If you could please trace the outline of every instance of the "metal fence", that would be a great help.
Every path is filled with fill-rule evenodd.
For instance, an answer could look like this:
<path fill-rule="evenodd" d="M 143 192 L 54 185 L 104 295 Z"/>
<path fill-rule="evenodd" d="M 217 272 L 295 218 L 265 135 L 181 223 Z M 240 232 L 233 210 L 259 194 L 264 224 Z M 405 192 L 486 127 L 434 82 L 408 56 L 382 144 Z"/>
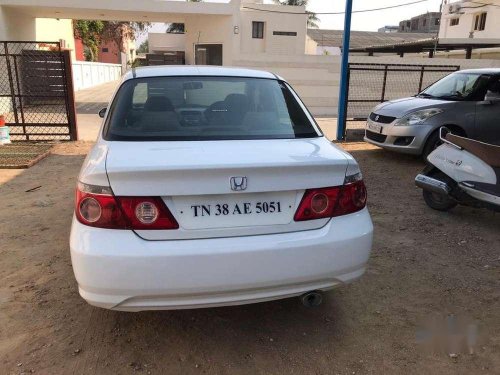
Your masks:
<path fill-rule="evenodd" d="M 12 42 L 0 42 L 0 114 L 4 114 L 13 141 L 77 140 L 76 125 L 76 118 L 70 57 L 69 52 L 61 50 L 59 42 Z"/>
<path fill-rule="evenodd" d="M 375 105 L 389 100 L 407 97 L 417 94 L 431 84 L 451 73 L 460 69 L 460 66 L 452 65 L 428 65 L 406 64 L 385 64 L 363 63 L 350 63 L 348 73 L 348 90 L 346 102 L 346 107 L 347 121 L 353 121 L 366 120 L 372 109 Z"/>

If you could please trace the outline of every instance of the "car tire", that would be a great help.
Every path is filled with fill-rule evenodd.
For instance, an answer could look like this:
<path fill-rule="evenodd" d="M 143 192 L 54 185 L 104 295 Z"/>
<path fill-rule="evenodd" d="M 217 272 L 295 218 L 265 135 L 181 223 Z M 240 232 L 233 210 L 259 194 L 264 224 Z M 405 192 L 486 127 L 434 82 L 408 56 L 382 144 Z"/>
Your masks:
<path fill-rule="evenodd" d="M 429 154 L 442 144 L 442 142 L 440 139 L 439 134 L 439 130 L 435 130 L 428 138 L 424 146 L 422 154 L 422 158 L 426 161 Z"/>
<path fill-rule="evenodd" d="M 453 208 L 458 204 L 455 200 L 448 196 L 435 193 L 425 190 L 423 190 L 423 196 L 424 200 L 429 207 L 435 210 L 442 211 L 448 211 Z M 430 173 L 429 176 L 438 180 L 445 182 L 449 184 L 451 180 L 448 176 L 441 172 L 435 171 L 434 173 Z"/>

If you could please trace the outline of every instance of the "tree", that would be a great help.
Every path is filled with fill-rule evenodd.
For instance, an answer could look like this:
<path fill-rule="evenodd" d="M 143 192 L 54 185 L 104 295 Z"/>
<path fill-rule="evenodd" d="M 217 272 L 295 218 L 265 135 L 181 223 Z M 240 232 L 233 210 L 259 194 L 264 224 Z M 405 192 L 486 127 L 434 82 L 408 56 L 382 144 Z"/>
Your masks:
<path fill-rule="evenodd" d="M 184 23 L 167 23 L 167 28 L 166 32 L 169 33 L 184 33 L 185 31 L 185 27 Z M 188 2 L 201 2 L 204 0 L 185 0 Z"/>
<path fill-rule="evenodd" d="M 181 34 L 185 32 L 185 27 L 184 23 L 169 23 L 171 24 L 167 24 L 167 28 L 166 33 L 177 33 Z"/>
<path fill-rule="evenodd" d="M 104 27 L 102 35 L 103 40 L 110 40 L 115 42 L 119 49 L 123 53 L 127 53 L 127 49 L 126 42 L 129 40 L 135 40 L 138 34 L 144 32 L 149 28 L 150 24 L 149 22 L 104 21 Z"/>
<path fill-rule="evenodd" d="M 137 53 L 148 53 L 149 51 L 149 44 L 148 40 L 146 40 L 142 43 L 141 43 L 137 50 Z"/>
<path fill-rule="evenodd" d="M 275 4 L 294 6 L 306 6 L 306 8 L 308 4 L 308 0 L 273 0 Z M 318 28 L 318 24 L 321 20 L 317 17 L 316 13 L 305 10 L 308 15 L 307 27 L 311 28 Z"/>
<path fill-rule="evenodd" d="M 85 56 L 87 61 L 97 61 L 99 49 L 102 39 L 102 35 L 104 28 L 104 22 L 97 20 L 92 21 L 86 20 L 77 20 L 73 22 L 73 30 L 75 38 L 81 39 L 83 44 L 86 48 L 86 52 Z"/>

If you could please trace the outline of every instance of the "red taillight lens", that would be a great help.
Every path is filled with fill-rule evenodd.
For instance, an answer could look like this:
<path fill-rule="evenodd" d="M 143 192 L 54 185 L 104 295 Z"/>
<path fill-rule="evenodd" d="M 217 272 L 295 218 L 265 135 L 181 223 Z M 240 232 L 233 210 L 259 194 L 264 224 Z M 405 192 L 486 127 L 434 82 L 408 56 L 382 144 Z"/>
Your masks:
<path fill-rule="evenodd" d="M 130 221 L 133 229 L 178 229 L 179 225 L 161 198 L 157 197 L 150 198 L 142 197 L 116 197 L 126 216 Z"/>
<path fill-rule="evenodd" d="M 299 221 L 318 219 L 327 217 L 331 217 L 340 193 L 341 187 L 332 187 L 328 188 L 312 189 L 306 191 L 298 208 L 295 215 L 294 220 Z M 320 211 L 319 209 L 325 205 L 327 206 Z"/>
<path fill-rule="evenodd" d="M 302 221 L 339 216 L 356 212 L 364 208 L 366 205 L 367 194 L 365 186 L 362 180 L 340 186 L 316 189 L 311 189 L 306 191 L 296 212 L 294 219 L 296 221 Z"/>
<path fill-rule="evenodd" d="M 342 193 L 340 197 L 338 205 L 333 216 L 338 216 L 352 213 L 362 210 L 366 205 L 367 197 L 367 193 L 365 185 L 362 180 L 353 183 L 344 185 L 342 188 Z"/>
<path fill-rule="evenodd" d="M 85 225 L 102 228 L 115 229 L 178 229 L 179 227 L 177 222 L 160 197 L 114 197 L 110 188 L 90 185 L 79 183 L 76 192 L 75 213 L 78 221 Z"/>
<path fill-rule="evenodd" d="M 115 199 L 112 195 L 108 195 L 106 191 L 97 193 L 93 192 L 97 190 L 87 185 L 80 184 L 76 191 L 76 196 L 75 213 L 78 220 L 83 224 L 94 227 L 114 229 L 125 229 L 129 227 Z"/>

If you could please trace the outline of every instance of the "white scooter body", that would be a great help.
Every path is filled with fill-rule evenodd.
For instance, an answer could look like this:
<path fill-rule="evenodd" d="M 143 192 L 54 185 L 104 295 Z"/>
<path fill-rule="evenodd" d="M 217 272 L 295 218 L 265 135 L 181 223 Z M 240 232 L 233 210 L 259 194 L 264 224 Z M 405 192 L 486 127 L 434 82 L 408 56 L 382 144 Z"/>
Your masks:
<path fill-rule="evenodd" d="M 474 189 L 472 185 L 466 182 L 480 182 L 494 185 L 498 183 L 497 179 L 497 175 L 492 167 L 479 158 L 463 149 L 458 148 L 451 144 L 444 143 L 428 155 L 428 161 L 437 168 L 452 179 L 457 182 L 460 187 L 471 196 L 481 201 L 500 206 L 500 197 Z"/>

